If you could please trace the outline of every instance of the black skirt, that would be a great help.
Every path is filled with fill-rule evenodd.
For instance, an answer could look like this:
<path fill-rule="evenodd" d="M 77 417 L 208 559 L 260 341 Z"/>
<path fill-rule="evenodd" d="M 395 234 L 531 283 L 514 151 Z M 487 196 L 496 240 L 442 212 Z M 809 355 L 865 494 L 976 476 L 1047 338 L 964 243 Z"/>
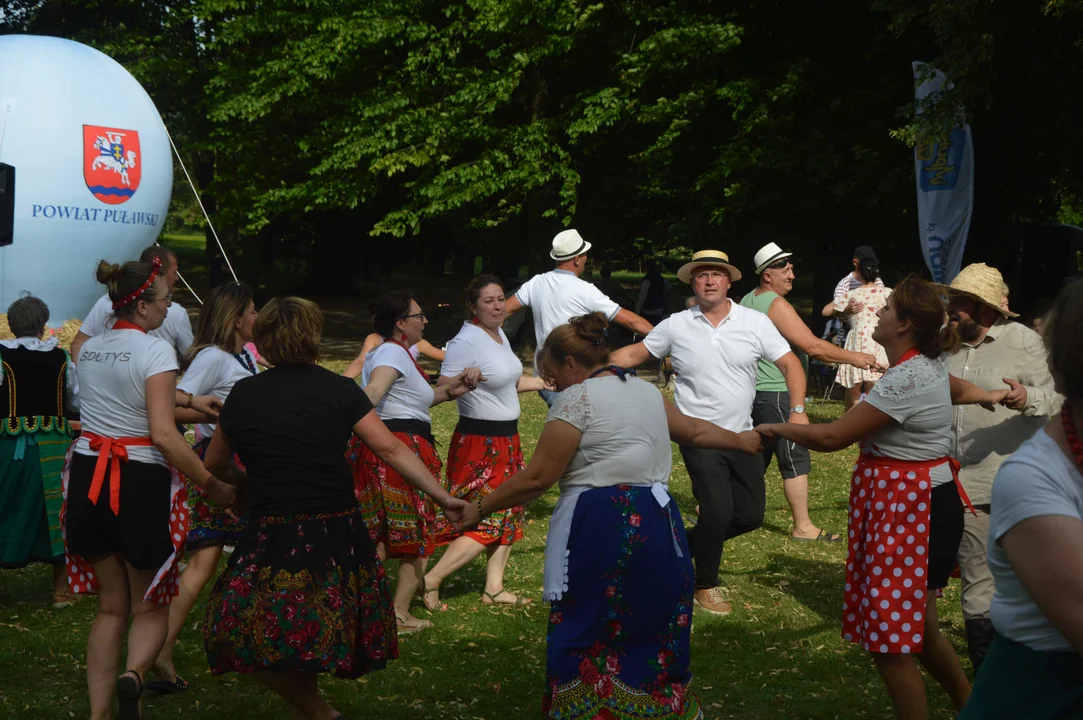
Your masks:
<path fill-rule="evenodd" d="M 358 508 L 334 513 L 253 518 L 218 580 L 208 601 L 204 629 L 204 641 L 211 673 L 269 671 L 333 672 L 340 677 L 354 678 L 383 667 L 398 655 L 395 617 L 386 575 L 375 551 Z"/>
<path fill-rule="evenodd" d="M 964 528 L 964 507 L 955 482 L 948 482 L 933 488 L 931 492 L 928 574 L 928 589 L 934 590 L 946 587 L 957 563 L 957 556 Z"/>

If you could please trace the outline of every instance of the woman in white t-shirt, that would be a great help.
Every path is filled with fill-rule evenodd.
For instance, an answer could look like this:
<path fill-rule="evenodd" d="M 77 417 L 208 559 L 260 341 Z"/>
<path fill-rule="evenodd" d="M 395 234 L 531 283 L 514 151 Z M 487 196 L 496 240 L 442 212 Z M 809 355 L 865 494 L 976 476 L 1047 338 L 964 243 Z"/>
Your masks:
<path fill-rule="evenodd" d="M 111 328 L 81 345 L 77 369 L 80 388 L 82 429 L 64 476 L 65 503 L 63 524 L 69 563 L 69 582 L 73 593 L 99 592 L 98 613 L 88 637 L 87 676 L 92 719 L 111 717 L 114 690 L 120 701 L 119 720 L 138 720 L 144 677 L 164 644 L 168 626 L 168 606 L 175 594 L 177 568 L 188 525 L 181 482 L 171 466 L 187 476 L 223 508 L 235 501 L 234 488 L 211 476 L 177 430 L 175 405 L 207 411 L 208 403 L 176 389 L 177 360 L 173 346 L 146 333 L 162 324 L 171 299 L 159 262 L 112 265 L 102 261 L 96 278 L 107 286 L 117 321 Z M 126 671 L 118 678 L 115 674 L 129 619 Z"/>
<path fill-rule="evenodd" d="M 358 355 L 343 372 L 344 376 L 355 379 L 361 376 L 364 368 L 365 359 L 371 351 L 385 341 L 379 334 L 374 332 L 366 336 L 361 350 Z M 429 341 L 423 339 L 409 348 L 410 355 L 416 360 L 421 356 L 439 362 L 444 360 L 446 351 L 432 345 Z"/>
<path fill-rule="evenodd" d="M 374 326 L 384 339 L 365 359 L 361 383 L 379 416 L 393 433 L 423 461 L 436 479 L 440 479 L 441 463 L 431 428 L 430 407 L 455 399 L 472 389 L 482 378 L 476 369 L 467 369 L 434 391 L 426 375 L 408 349 L 420 341 L 427 321 L 419 306 L 407 292 L 390 292 L 377 301 L 373 318 Z M 431 626 L 431 622 L 414 617 L 410 612 L 410 601 L 420 586 L 427 558 L 435 551 L 434 513 L 430 504 L 417 489 L 363 443 L 351 443 L 349 454 L 353 465 L 356 490 L 364 518 L 381 560 L 392 558 L 400 560 L 394 603 L 399 631 L 411 631 Z"/>
<path fill-rule="evenodd" d="M 523 376 L 523 367 L 501 327 L 506 315 L 505 289 L 501 280 L 493 275 L 483 275 L 471 281 L 467 293 L 467 309 L 471 318 L 448 345 L 437 388 L 450 383 L 467 368 L 478 368 L 487 381 L 457 400 L 460 417 L 448 450 L 447 475 L 451 494 L 470 503 L 491 493 L 506 479 L 520 471 L 524 465 L 517 425 L 520 414 L 519 393 L 548 389 L 542 378 Z M 504 574 L 512 544 L 523 537 L 523 509 L 519 507 L 488 516 L 475 530 L 460 534 L 454 531 L 446 520 L 437 522 L 437 544 L 451 544 L 438 563 L 424 576 L 423 599 L 428 610 L 447 609 L 439 600 L 439 588 L 442 582 L 485 550 L 487 554 L 486 582 L 482 598 L 484 604 L 525 604 L 530 601 L 504 590 Z"/>
<path fill-rule="evenodd" d="M 551 603 L 547 639 L 547 687 L 542 711 L 552 718 L 577 716 L 585 706 L 592 716 L 614 717 L 632 705 L 640 718 L 702 718 L 697 698 L 689 689 L 690 638 L 694 581 L 690 552 L 681 515 L 668 490 L 672 456 L 670 438 L 684 444 L 757 454 L 763 449 L 759 437 L 751 431 L 737 434 L 681 414 L 654 386 L 609 365 L 608 322 L 600 312 L 575 318 L 551 331 L 538 357 L 542 372 L 560 392 L 528 466 L 487 496 L 481 496 L 464 511 L 464 527 L 476 526 L 485 516 L 532 502 L 558 482 L 561 493 L 551 519 L 545 554 L 544 599 Z"/>
<path fill-rule="evenodd" d="M 989 565 L 996 587 L 990 615 L 997 634 L 978 674 L 970 700 L 960 717 L 964 720 L 983 720 L 987 718 L 1083 718 L 1083 444 L 1079 441 L 1083 420 L 1083 282 L 1077 281 L 1063 290 L 1045 324 L 1049 363 L 1058 391 L 1067 397 L 1060 414 L 1021 447 L 1002 465 L 993 484 L 988 553 Z"/>
<path fill-rule="evenodd" d="M 183 358 L 186 368 L 178 386 L 179 390 L 197 395 L 210 395 L 224 402 L 236 381 L 257 374 L 257 362 L 245 346 L 251 341 L 256 314 L 251 288 L 241 282 L 229 282 L 214 289 L 208 296 L 199 316 L 193 344 Z M 177 674 L 173 660 L 174 646 L 187 618 L 201 591 L 214 576 L 225 545 L 233 545 L 241 538 L 246 526 L 244 519 L 215 504 L 191 480 L 187 480 L 190 525 L 185 548 L 189 554 L 186 567 L 179 580 L 179 594 L 171 604 L 169 630 L 166 643 L 155 664 L 155 670 L 161 679 L 147 683 L 148 690 L 165 694 L 186 690 L 189 684 Z M 196 443 L 193 449 L 202 460 L 215 428 L 214 423 L 199 423 L 195 429 Z"/>
<path fill-rule="evenodd" d="M 957 478 L 958 463 L 950 457 L 952 404 L 997 404 L 1006 392 L 988 392 L 950 376 L 939 357 L 958 343 L 957 334 L 945 324 L 946 313 L 940 296 L 931 284 L 916 278 L 906 278 L 888 298 L 871 338 L 884 347 L 891 367 L 873 387 L 866 398 L 835 423 L 814 425 L 768 424 L 755 428 L 767 438 L 784 438 L 820 452 L 833 452 L 860 441 L 861 453 L 853 475 L 850 497 L 849 543 L 843 610 L 842 636 L 870 652 L 890 694 L 897 718 L 927 717 L 926 697 L 921 673 L 908 655 L 915 653 L 959 709 L 964 705 L 971 689 L 952 644 L 939 633 L 935 591 L 944 587 L 953 569 L 962 531 L 964 494 Z"/>

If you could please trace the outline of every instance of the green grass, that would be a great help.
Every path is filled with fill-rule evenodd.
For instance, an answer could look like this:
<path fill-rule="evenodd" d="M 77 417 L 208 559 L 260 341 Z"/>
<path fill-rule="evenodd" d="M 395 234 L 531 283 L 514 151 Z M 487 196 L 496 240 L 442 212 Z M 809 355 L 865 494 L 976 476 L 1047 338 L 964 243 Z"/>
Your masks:
<path fill-rule="evenodd" d="M 891 716 L 887 696 L 868 656 L 840 638 L 840 607 L 846 546 L 789 542 L 790 521 L 776 469 L 772 466 L 767 475 L 767 510 L 764 528 L 727 543 L 723 574 L 734 613 L 724 618 L 695 613 L 692 640 L 693 685 L 709 718 L 886 718 Z M 324 678 L 320 685 L 337 708 L 351 718 L 478 718 L 537 717 L 544 683 L 547 606 L 539 601 L 545 536 L 556 494 L 555 489 L 528 508 L 526 537 L 513 551 L 506 578 L 509 589 L 537 599 L 531 607 L 494 609 L 479 604 L 485 573 L 480 559 L 459 572 L 442 589 L 451 611 L 435 616 L 436 628 L 400 639 L 400 658 L 383 671 L 353 682 Z M 0 573 L 0 717 L 51 720 L 88 717 L 83 656 L 96 602 L 86 598 L 67 610 L 50 610 L 48 569 L 37 567 Z M 212 679 L 202 649 L 200 604 L 192 615 L 177 650 L 177 668 L 193 685 L 183 696 L 148 699 L 144 715 L 150 719 L 285 718 L 284 706 L 250 678 L 232 674 Z M 814 454 L 811 495 L 812 516 L 822 527 L 844 531 L 852 450 L 829 455 Z M 532 450 L 544 423 L 545 406 L 535 394 L 524 395 L 521 428 L 526 452 Z M 940 606 L 946 633 L 962 655 L 965 651 L 957 585 L 951 586 Z M 694 501 L 686 471 L 676 450 L 671 488 L 687 518 L 693 518 Z M 433 411 L 434 431 L 445 451 L 456 419 L 454 405 L 441 405 Z M 933 682 L 927 683 L 935 717 L 952 717 L 946 697 Z M 814 420 L 829 420 L 840 412 L 839 404 L 811 408 Z"/>

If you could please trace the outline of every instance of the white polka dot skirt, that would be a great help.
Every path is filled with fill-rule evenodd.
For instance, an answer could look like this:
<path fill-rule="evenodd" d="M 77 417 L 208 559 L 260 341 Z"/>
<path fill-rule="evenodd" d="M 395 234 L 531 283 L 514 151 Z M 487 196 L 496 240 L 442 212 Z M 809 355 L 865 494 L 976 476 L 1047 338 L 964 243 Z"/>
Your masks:
<path fill-rule="evenodd" d="M 930 469 L 944 462 L 940 460 L 923 463 L 908 462 L 862 454 L 854 471 L 849 504 L 848 546 L 842 632 L 844 638 L 872 652 L 887 653 L 917 653 L 922 651 L 927 582 L 931 492 Z"/>

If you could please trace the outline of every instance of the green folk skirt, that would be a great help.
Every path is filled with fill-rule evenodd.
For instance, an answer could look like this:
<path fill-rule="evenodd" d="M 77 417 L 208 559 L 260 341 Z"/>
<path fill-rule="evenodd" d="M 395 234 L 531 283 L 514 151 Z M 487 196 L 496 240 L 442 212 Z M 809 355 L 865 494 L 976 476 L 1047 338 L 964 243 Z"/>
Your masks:
<path fill-rule="evenodd" d="M 54 430 L 41 430 L 13 435 L 0 434 L 0 568 L 19 568 L 33 562 L 61 564 L 64 558 L 64 547 L 59 520 L 63 497 L 61 476 L 67 452 L 72 442 L 68 433 Z"/>
<path fill-rule="evenodd" d="M 1083 657 L 1073 652 L 1049 652 L 1037 651 L 999 635 L 995 639 L 976 679 L 969 701 L 959 716 L 960 720 L 1023 720 L 1083 718 Z"/>

